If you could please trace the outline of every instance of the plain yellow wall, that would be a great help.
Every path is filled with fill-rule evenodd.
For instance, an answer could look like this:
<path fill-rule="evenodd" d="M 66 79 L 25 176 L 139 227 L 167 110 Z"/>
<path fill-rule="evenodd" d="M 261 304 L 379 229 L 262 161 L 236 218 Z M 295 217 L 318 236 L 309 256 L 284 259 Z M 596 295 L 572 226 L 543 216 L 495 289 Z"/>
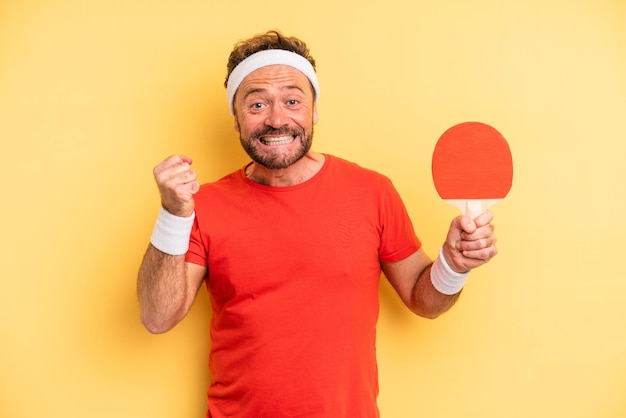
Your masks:
<path fill-rule="evenodd" d="M 317 61 L 322 91 L 314 149 L 345 157 L 390 176 L 403 196 L 427 251 L 434 255 L 456 210 L 439 200 L 430 177 L 430 157 L 439 134 L 455 123 L 473 119 L 494 125 L 508 138 L 516 164 L 513 191 L 494 208 L 501 255 L 472 275 L 458 306 L 435 322 L 411 316 L 386 283 L 382 282 L 378 346 L 381 391 L 379 401 L 383 418 L 626 417 L 626 269 L 624 264 L 626 163 L 626 5 L 622 0 L 440 1 L 282 1 L 7 0 L 0 3 L 0 243 L 0 416 L 10 418 L 55 417 L 200 417 L 204 415 L 210 309 L 203 291 L 188 318 L 170 333 L 154 337 L 141 329 L 134 280 L 160 203 L 150 170 L 172 152 L 192 155 L 201 180 L 210 182 L 246 163 L 226 107 L 223 80 L 227 55 L 236 40 L 274 27 L 307 40 Z"/>

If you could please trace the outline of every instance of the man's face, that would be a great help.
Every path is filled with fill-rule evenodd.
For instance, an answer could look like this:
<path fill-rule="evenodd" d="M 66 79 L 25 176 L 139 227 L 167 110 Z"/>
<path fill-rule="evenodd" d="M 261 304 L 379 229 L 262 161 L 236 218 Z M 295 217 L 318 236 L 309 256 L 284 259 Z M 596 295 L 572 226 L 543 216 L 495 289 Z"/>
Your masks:
<path fill-rule="evenodd" d="M 317 121 L 317 112 L 310 83 L 307 77 L 299 71 L 289 66 L 281 65 L 271 65 L 255 70 L 247 76 L 240 85 L 236 93 L 234 102 L 235 116 L 235 130 L 239 132 L 241 144 L 254 162 L 269 169 L 280 169 L 288 167 L 298 161 L 309 151 L 312 142 L 313 126 Z"/>

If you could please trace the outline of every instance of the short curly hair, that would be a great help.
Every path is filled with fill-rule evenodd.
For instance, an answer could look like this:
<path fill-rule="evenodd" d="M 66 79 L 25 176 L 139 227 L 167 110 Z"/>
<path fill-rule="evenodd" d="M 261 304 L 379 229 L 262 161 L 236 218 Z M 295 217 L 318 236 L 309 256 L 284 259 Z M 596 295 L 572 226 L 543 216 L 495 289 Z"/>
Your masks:
<path fill-rule="evenodd" d="M 315 60 L 311 55 L 307 46 L 303 41 L 295 37 L 290 37 L 283 35 L 279 30 L 270 30 L 263 34 L 256 35 L 248 39 L 237 42 L 234 47 L 229 57 L 227 64 L 227 72 L 224 84 L 227 88 L 228 79 L 233 70 L 238 64 L 249 56 L 259 51 L 273 49 L 282 49 L 296 53 L 307 59 L 315 71 Z"/>

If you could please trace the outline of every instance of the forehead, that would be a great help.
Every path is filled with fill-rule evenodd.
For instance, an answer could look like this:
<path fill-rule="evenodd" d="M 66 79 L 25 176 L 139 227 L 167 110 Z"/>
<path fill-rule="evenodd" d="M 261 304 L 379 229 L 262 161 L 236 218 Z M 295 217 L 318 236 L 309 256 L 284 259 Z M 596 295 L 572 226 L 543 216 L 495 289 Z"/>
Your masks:
<path fill-rule="evenodd" d="M 240 85 L 238 90 L 242 92 L 253 89 L 276 87 L 281 88 L 288 87 L 301 89 L 304 93 L 311 92 L 310 81 L 302 72 L 290 66 L 284 65 L 271 65 L 257 69 L 246 76 Z"/>

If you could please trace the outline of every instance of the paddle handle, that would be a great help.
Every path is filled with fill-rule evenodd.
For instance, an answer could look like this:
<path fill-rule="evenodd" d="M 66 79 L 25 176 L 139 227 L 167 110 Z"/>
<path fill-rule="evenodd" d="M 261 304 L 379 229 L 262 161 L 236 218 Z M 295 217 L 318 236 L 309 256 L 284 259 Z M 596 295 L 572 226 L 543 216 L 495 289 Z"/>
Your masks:
<path fill-rule="evenodd" d="M 445 199 L 446 202 L 456 207 L 464 214 L 468 216 L 472 219 L 474 219 L 482 213 L 501 200 L 502 199 Z"/>

